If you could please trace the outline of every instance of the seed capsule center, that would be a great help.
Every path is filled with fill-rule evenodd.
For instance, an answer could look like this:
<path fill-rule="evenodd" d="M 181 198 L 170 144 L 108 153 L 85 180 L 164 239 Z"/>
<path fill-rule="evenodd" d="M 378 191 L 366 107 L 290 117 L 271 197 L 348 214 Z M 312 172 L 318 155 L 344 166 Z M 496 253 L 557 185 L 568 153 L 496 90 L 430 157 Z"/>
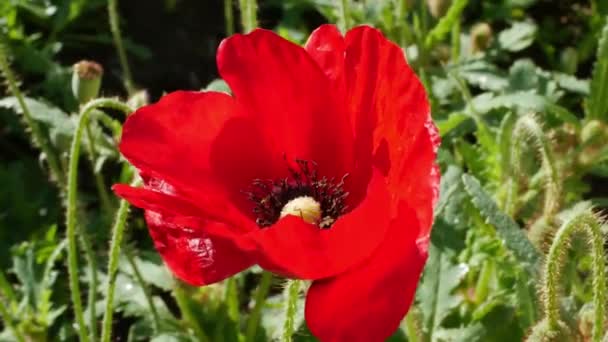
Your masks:
<path fill-rule="evenodd" d="M 280 218 L 290 215 L 297 216 L 301 218 L 305 221 L 312 224 L 318 224 L 322 217 L 322 213 L 321 204 L 312 197 L 308 196 L 301 196 L 293 199 L 287 202 L 282 209 L 280 214 Z"/>

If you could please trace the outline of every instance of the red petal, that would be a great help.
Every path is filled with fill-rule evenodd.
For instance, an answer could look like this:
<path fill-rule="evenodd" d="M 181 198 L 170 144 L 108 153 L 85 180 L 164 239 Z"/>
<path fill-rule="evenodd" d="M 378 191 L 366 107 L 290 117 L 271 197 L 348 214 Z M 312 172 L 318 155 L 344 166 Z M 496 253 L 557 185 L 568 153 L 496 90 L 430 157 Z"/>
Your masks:
<path fill-rule="evenodd" d="M 154 178 L 168 181 L 187 197 L 191 198 L 202 206 L 212 206 L 218 202 L 237 203 L 249 214 L 247 199 L 241 192 L 254 178 L 271 176 L 278 172 L 278 167 L 267 157 L 279 153 L 269 152 L 256 125 L 239 109 L 233 98 L 226 94 L 213 92 L 187 92 L 179 91 L 165 96 L 157 103 L 140 109 L 128 118 L 123 128 L 120 150 L 127 159 L 140 170 Z M 280 165 L 281 171 L 285 165 Z"/>
<path fill-rule="evenodd" d="M 384 179 L 377 171 L 369 184 L 366 198 L 359 206 L 349 213 L 339 218 L 330 229 L 320 229 L 316 226 L 307 223 L 295 216 L 288 216 L 282 219 L 273 226 L 251 233 L 253 239 L 257 241 L 260 253 L 258 263 L 264 268 L 283 275 L 303 279 L 318 279 L 335 275 L 344 271 L 362 262 L 370 256 L 384 239 L 389 222 L 388 210 L 389 206 L 389 199 Z"/>
<path fill-rule="evenodd" d="M 324 25 L 313 32 L 306 45 L 307 51 L 330 78 L 335 79 L 335 88 L 342 93 L 348 104 L 355 135 L 355 152 L 357 157 L 353 166 L 352 179 L 353 183 L 364 183 L 371 173 L 371 165 L 378 167 L 389 177 L 389 186 L 396 197 L 409 199 L 413 196 L 417 198 L 412 204 L 422 212 L 419 217 L 423 225 L 429 227 L 432 220 L 432 198 L 437 195 L 438 181 L 438 169 L 434 166 L 435 151 L 439 143 L 438 135 L 430 117 L 430 107 L 423 87 L 407 63 L 401 49 L 396 45 L 386 39 L 378 30 L 364 26 L 353 29 L 343 38 L 333 25 Z M 363 195 L 355 191 L 349 196 L 349 200 L 356 203 Z"/>
<path fill-rule="evenodd" d="M 239 216 L 233 216 L 239 223 L 235 226 L 225 223 L 200 218 L 201 214 L 207 218 L 202 209 L 177 195 L 170 194 L 155 190 L 139 188 L 119 184 L 112 187 L 116 193 L 138 207 L 145 209 L 145 216 L 151 236 L 157 249 L 165 262 L 175 275 L 189 284 L 199 286 L 216 282 L 250 267 L 255 261 L 253 250 L 254 246 L 250 244 L 244 233 L 242 225 L 247 224 L 248 220 L 243 218 L 239 220 Z"/>
<path fill-rule="evenodd" d="M 194 286 L 200 286 L 215 283 L 242 271 L 254 265 L 254 260 L 248 252 L 243 250 L 237 243 L 239 240 L 230 235 L 226 236 L 210 232 L 221 230 L 225 232 L 230 230 L 217 222 L 206 222 L 201 227 L 192 222 L 187 226 L 178 225 L 171 222 L 162 214 L 151 211 L 146 211 L 145 216 L 154 245 L 171 271 L 180 279 Z M 197 221 L 187 220 L 191 222 Z"/>
<path fill-rule="evenodd" d="M 306 50 L 324 72 L 329 79 L 336 80 L 342 78 L 344 69 L 344 63 L 345 43 L 342 35 L 335 25 L 326 24 L 321 26 L 312 32 L 305 46 Z"/>
<path fill-rule="evenodd" d="M 344 80 L 352 114 L 356 123 L 355 153 L 359 156 L 353 177 L 356 183 L 368 177 L 370 163 L 383 170 L 388 182 L 392 195 L 393 211 L 400 199 L 406 199 L 416 211 L 423 228 L 421 232 L 422 236 L 428 236 L 433 219 L 433 206 L 437 195 L 439 176 L 435 161 L 439 139 L 430 115 L 430 106 L 423 86 L 407 63 L 401 48 L 386 39 L 378 30 L 367 27 L 358 27 L 348 32 L 345 38 L 346 47 Z M 372 155 L 371 161 L 364 158 Z M 353 194 L 355 201 L 358 194 Z"/>
<path fill-rule="evenodd" d="M 223 41 L 218 50 L 217 59 L 219 72 L 230 86 L 238 102 L 251 113 L 264 129 L 264 133 L 274 150 L 281 151 L 280 157 L 284 153 L 290 161 L 297 158 L 317 162 L 319 174 L 323 176 L 341 178 L 347 171 L 352 159 L 352 133 L 343 106 L 339 105 L 336 94 L 332 94 L 330 83 L 323 73 L 303 48 L 284 39 L 270 31 L 258 29 L 247 35 L 236 34 Z"/>
<path fill-rule="evenodd" d="M 371 258 L 359 267 L 333 278 L 314 281 L 308 292 L 305 310 L 306 321 L 312 333 L 323 342 L 359 341 L 366 342 L 384 341 L 397 330 L 400 322 L 407 312 L 412 302 L 416 287 L 427 256 L 426 249 L 418 249 L 416 242 L 420 227 L 414 211 L 403 204 L 398 219 L 392 221 L 385 240 Z"/>

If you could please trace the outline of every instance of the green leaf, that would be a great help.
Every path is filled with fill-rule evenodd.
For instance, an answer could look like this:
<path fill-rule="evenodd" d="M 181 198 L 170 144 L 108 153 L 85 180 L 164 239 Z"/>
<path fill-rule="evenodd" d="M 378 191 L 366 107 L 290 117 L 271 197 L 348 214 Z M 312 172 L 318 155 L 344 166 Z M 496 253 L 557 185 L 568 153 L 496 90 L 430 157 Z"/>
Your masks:
<path fill-rule="evenodd" d="M 582 80 L 570 75 L 562 73 L 557 72 L 552 75 L 559 87 L 566 90 L 571 92 L 576 93 L 583 95 L 589 95 L 590 89 L 590 85 L 588 80 Z"/>
<path fill-rule="evenodd" d="M 26 97 L 25 102 L 30 112 L 33 119 L 48 127 L 50 138 L 54 145 L 68 146 L 75 129 L 75 124 L 67 114 L 58 108 L 44 102 L 32 98 Z M 11 96 L 0 99 L 0 108 L 5 108 L 10 109 L 20 114 L 23 112 L 16 98 Z"/>
<path fill-rule="evenodd" d="M 511 67 L 509 71 L 509 89 L 512 91 L 520 91 L 534 89 L 538 86 L 539 78 L 536 71 L 537 67 L 531 60 L 527 59 L 522 59 L 516 61 Z"/>
<path fill-rule="evenodd" d="M 425 43 L 425 47 L 428 49 L 432 48 L 435 44 L 445 38 L 450 32 L 452 28 L 460 19 L 462 13 L 464 9 L 468 4 L 468 0 L 455 0 L 450 7 L 447 12 L 445 16 L 441 18 L 435 27 L 430 31 L 426 37 Z"/>
<path fill-rule="evenodd" d="M 505 78 L 504 73 L 499 70 L 496 66 L 483 60 L 476 60 L 472 62 L 464 64 L 458 67 L 458 75 L 471 84 L 478 87 L 483 90 L 500 91 L 504 89 L 509 85 L 509 81 Z"/>
<path fill-rule="evenodd" d="M 511 28 L 504 30 L 499 34 L 498 40 L 500 47 L 508 51 L 515 52 L 520 51 L 530 46 L 534 42 L 537 31 L 537 26 L 530 22 L 518 22 L 513 24 Z"/>
<path fill-rule="evenodd" d="M 608 17 L 606 23 L 602 31 L 598 45 L 597 56 L 592 75 L 590 86 L 590 95 L 586 103 L 586 116 L 592 119 L 600 119 L 608 122 Z"/>
<path fill-rule="evenodd" d="M 494 201 L 485 191 L 477 179 L 469 175 L 464 174 L 462 178 L 466 191 L 471 197 L 473 205 L 475 206 L 487 223 L 492 225 L 496 228 L 497 232 L 504 240 L 505 245 L 508 247 L 530 273 L 532 277 L 538 276 L 539 267 L 541 262 L 542 256 L 526 236 L 516 222 L 500 210 Z"/>
<path fill-rule="evenodd" d="M 446 120 L 436 121 L 436 124 L 439 130 L 441 136 L 444 137 L 448 133 L 457 127 L 466 120 L 470 119 L 469 115 L 462 113 L 451 113 Z"/>
<path fill-rule="evenodd" d="M 450 314 L 451 310 L 458 306 L 462 301 L 462 297 L 453 293 L 466 274 L 467 270 L 466 266 L 461 265 L 457 265 L 452 262 L 453 257 L 453 253 L 446 250 L 443 251 L 432 242 L 429 251 L 429 256 L 422 280 L 417 291 L 417 297 L 419 301 L 419 305 L 423 318 L 423 328 L 432 341 L 435 332 L 441 325 L 444 319 Z M 433 234 L 440 234 L 440 227 L 435 226 Z"/>
<path fill-rule="evenodd" d="M 209 83 L 205 88 L 204 91 L 209 91 L 224 92 L 228 94 L 231 94 L 231 90 L 227 83 L 222 79 L 215 79 Z"/>

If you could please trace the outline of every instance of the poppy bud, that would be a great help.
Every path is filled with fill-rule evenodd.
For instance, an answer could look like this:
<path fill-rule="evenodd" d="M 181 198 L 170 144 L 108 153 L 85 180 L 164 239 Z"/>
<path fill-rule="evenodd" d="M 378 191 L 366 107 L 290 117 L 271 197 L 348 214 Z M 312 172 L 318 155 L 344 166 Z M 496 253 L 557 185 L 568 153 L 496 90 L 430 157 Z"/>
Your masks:
<path fill-rule="evenodd" d="M 576 72 L 578 64 L 578 53 L 575 49 L 571 47 L 567 47 L 561 52 L 560 57 L 560 62 L 561 70 L 565 73 L 569 74 L 573 74 Z"/>
<path fill-rule="evenodd" d="M 573 341 L 574 339 L 572 334 L 570 330 L 566 324 L 562 321 L 558 321 L 558 329 L 550 329 L 547 319 L 544 319 L 534 326 L 530 334 L 525 341 L 530 342 L 556 342 Z"/>
<path fill-rule="evenodd" d="M 103 72 L 103 68 L 97 62 L 83 60 L 73 65 L 72 86 L 72 92 L 79 103 L 83 104 L 94 98 L 98 95 L 100 89 Z"/>
<path fill-rule="evenodd" d="M 492 31 L 491 27 L 488 23 L 482 22 L 474 25 L 471 30 L 471 50 L 472 54 L 486 50 L 490 45 L 492 38 Z"/>
<path fill-rule="evenodd" d="M 142 90 L 138 91 L 134 94 L 128 99 L 127 104 L 132 108 L 137 109 L 143 106 L 148 105 L 150 101 L 148 92 L 145 90 Z"/>
<path fill-rule="evenodd" d="M 445 15 L 445 14 L 449 8 L 452 2 L 451 0 L 427 0 L 426 2 L 431 14 L 435 18 L 439 18 Z"/>
<path fill-rule="evenodd" d="M 602 122 L 598 120 L 591 120 L 586 123 L 583 127 L 581 131 L 581 139 L 583 143 L 587 143 L 597 141 L 600 136 L 604 135 L 608 135 L 608 127 Z"/>
<path fill-rule="evenodd" d="M 285 204 L 285 205 L 281 211 L 280 216 L 282 218 L 288 215 L 292 215 L 300 217 L 305 221 L 312 224 L 316 224 L 320 221 L 322 213 L 320 203 L 313 198 L 309 196 L 301 196 L 293 199 Z"/>

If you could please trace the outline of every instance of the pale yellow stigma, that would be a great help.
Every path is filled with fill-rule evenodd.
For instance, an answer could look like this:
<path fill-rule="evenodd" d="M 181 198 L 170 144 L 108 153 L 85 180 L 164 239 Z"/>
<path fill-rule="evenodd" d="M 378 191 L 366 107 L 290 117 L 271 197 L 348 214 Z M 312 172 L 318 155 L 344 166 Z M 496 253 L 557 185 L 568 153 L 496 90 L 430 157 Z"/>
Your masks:
<path fill-rule="evenodd" d="M 318 224 L 322 216 L 322 212 L 321 208 L 320 203 L 316 201 L 313 197 L 307 196 L 303 196 L 292 199 L 282 208 L 280 215 L 280 219 L 288 215 L 292 215 L 297 216 L 301 218 L 305 221 L 312 224 Z"/>

